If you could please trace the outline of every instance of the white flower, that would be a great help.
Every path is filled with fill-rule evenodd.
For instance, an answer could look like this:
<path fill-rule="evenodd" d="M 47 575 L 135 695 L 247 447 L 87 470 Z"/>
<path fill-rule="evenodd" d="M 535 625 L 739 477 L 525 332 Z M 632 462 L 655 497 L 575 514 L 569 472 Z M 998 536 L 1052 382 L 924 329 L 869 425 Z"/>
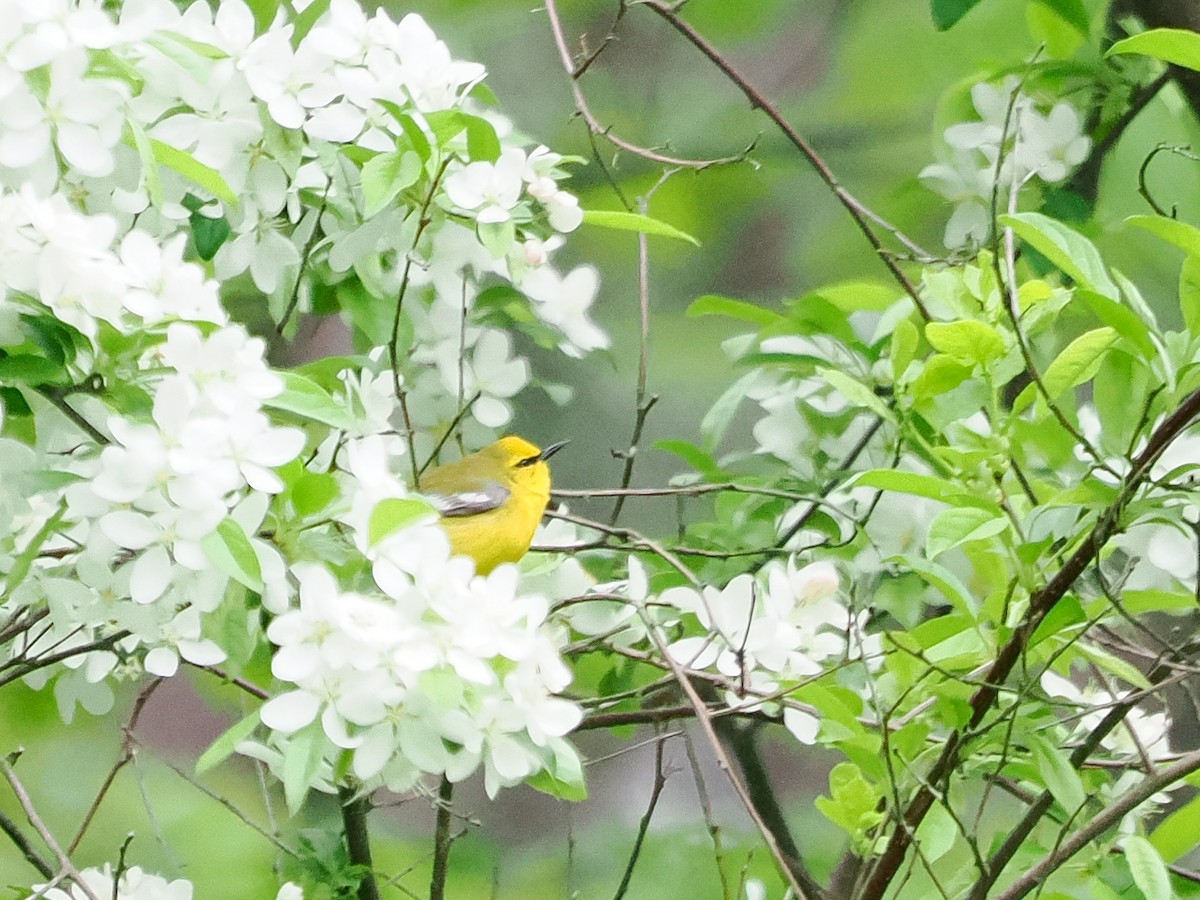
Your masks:
<path fill-rule="evenodd" d="M 201 636 L 201 620 L 199 610 L 193 605 L 180 611 L 162 630 L 160 639 L 163 644 L 151 650 L 146 656 L 144 665 L 147 671 L 158 676 L 168 677 L 175 674 L 180 658 L 199 666 L 214 665 L 223 661 L 227 656 L 216 643 Z"/>
<path fill-rule="evenodd" d="M 582 223 L 584 215 L 577 198 L 566 191 L 558 190 L 545 203 L 550 224 L 559 232 L 570 232 L 576 229 Z"/>
<path fill-rule="evenodd" d="M 1053 183 L 1063 180 L 1077 166 L 1086 159 L 1091 149 L 1091 140 L 1083 134 L 1082 120 L 1078 112 L 1067 102 L 1059 102 L 1044 116 L 1034 111 L 1021 118 L 1018 142 L 1014 152 L 1015 162 L 1023 170 L 1036 173 L 1042 180 Z"/>
<path fill-rule="evenodd" d="M 89 897 L 113 898 L 113 900 L 192 900 L 194 886 L 184 878 L 169 882 L 163 877 L 145 872 L 140 866 L 132 866 L 122 871 L 119 879 L 115 879 L 110 865 L 106 863 L 103 869 L 90 868 L 82 870 L 78 875 L 87 889 L 75 883 L 68 889 L 43 885 L 33 885 L 34 892 L 48 900 L 85 900 Z"/>
<path fill-rule="evenodd" d="M 205 278 L 203 270 L 182 260 L 187 241 L 186 234 L 162 243 L 143 231 L 131 230 L 121 242 L 120 258 L 129 279 L 129 287 L 123 298 L 126 308 L 143 319 L 147 325 L 171 318 L 223 323 L 227 318 L 221 307 L 216 283 Z"/>
<path fill-rule="evenodd" d="M 472 413 L 477 420 L 488 427 L 497 428 L 507 423 L 511 417 L 511 409 L 504 401 L 513 396 L 525 387 L 530 378 L 529 365 L 523 358 L 511 358 L 511 342 L 506 332 L 490 329 L 481 335 L 468 361 L 460 357 L 457 342 L 444 342 L 439 349 L 437 361 L 443 384 L 448 392 L 458 393 L 460 384 L 464 401 L 479 394 L 472 408 Z"/>
<path fill-rule="evenodd" d="M 534 312 L 544 321 L 560 330 L 567 340 L 558 347 L 567 355 L 577 357 L 589 351 L 609 347 L 608 335 L 592 322 L 588 314 L 598 289 L 598 273 L 590 266 L 577 267 L 564 277 L 549 266 L 542 266 L 528 272 L 519 286 L 534 302 Z"/>
<path fill-rule="evenodd" d="M 973 86 L 970 94 L 981 121 L 956 124 L 946 129 L 944 137 L 950 152 L 950 160 L 925 167 L 918 176 L 933 189 L 957 204 L 946 228 L 944 242 L 951 250 L 984 242 L 991 230 L 991 198 L 997 186 L 1005 204 L 1010 185 L 1021 187 L 1033 174 L 1050 183 L 1061 181 L 1086 158 L 1091 148 L 1090 139 L 1083 135 L 1081 117 L 1066 101 L 1055 104 L 1047 114 L 1040 113 L 1031 97 L 1016 95 L 1020 81 L 1011 75 L 998 85 L 979 83 Z M 1000 172 L 995 171 L 1005 149 Z"/>
<path fill-rule="evenodd" d="M 495 163 L 479 161 L 470 163 L 463 169 L 447 178 L 445 184 L 446 194 L 455 205 L 465 210 L 475 212 L 475 218 L 481 223 L 501 223 L 511 219 L 511 211 L 519 199 L 522 187 L 521 175 L 526 162 L 525 153 L 518 148 L 507 148 Z"/>
<path fill-rule="evenodd" d="M 1112 730 L 1101 742 L 1102 746 L 1124 758 L 1138 758 L 1143 750 L 1151 760 L 1165 759 L 1172 754 L 1168 739 L 1170 719 L 1166 711 L 1148 712 L 1136 706 L 1128 711 L 1122 723 Z M 1041 677 L 1042 688 L 1052 697 L 1061 697 L 1084 713 L 1070 719 L 1069 724 L 1074 732 L 1085 734 L 1095 729 L 1113 705 L 1121 701 L 1130 692 L 1122 691 L 1114 695 L 1090 682 L 1081 690 L 1074 683 L 1052 671 L 1046 670 Z"/>

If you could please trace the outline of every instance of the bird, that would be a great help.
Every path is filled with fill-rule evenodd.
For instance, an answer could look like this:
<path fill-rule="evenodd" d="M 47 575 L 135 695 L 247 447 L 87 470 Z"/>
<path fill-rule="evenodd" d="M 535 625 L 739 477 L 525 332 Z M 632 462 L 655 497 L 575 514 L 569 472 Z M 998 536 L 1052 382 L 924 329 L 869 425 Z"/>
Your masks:
<path fill-rule="evenodd" d="M 437 466 L 419 477 L 419 489 L 440 514 L 439 524 L 450 540 L 452 555 L 472 557 L 478 574 L 486 575 L 503 563 L 517 562 L 527 552 L 549 501 L 551 477 L 547 460 L 569 442 L 561 440 L 542 449 L 521 437 L 509 435 L 459 460 Z"/>

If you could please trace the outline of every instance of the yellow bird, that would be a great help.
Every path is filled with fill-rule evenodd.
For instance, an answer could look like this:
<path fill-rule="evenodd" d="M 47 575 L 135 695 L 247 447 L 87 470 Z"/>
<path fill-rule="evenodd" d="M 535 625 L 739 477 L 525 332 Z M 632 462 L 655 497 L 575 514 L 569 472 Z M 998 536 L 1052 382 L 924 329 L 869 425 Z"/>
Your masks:
<path fill-rule="evenodd" d="M 542 449 L 518 436 L 507 436 L 486 447 L 459 460 L 436 467 L 420 477 L 420 490 L 435 505 L 441 516 L 440 524 L 449 537 L 453 554 L 473 557 L 479 574 L 487 574 L 503 562 L 516 562 L 527 552 L 549 501 L 551 477 L 547 460 L 568 442 L 559 442 Z"/>

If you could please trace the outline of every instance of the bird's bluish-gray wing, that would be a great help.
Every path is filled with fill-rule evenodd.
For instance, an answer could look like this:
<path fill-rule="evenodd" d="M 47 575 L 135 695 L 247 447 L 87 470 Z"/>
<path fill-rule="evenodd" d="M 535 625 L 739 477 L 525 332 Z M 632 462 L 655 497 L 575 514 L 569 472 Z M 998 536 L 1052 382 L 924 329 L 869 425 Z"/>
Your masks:
<path fill-rule="evenodd" d="M 495 509 L 504 503 L 509 497 L 511 492 L 500 484 L 492 482 L 476 489 L 451 494 L 428 492 L 424 494 L 431 502 L 440 514 L 445 517 L 458 517 L 474 515 Z"/>

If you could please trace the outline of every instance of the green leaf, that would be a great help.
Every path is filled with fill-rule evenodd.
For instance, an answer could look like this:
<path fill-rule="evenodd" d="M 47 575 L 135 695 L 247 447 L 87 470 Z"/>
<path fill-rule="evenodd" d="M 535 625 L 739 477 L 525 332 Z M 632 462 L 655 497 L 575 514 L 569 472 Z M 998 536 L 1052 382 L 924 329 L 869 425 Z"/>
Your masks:
<path fill-rule="evenodd" d="M 1087 795 L 1078 771 L 1071 764 L 1067 753 L 1040 735 L 1028 734 L 1024 738 L 1029 745 L 1034 763 L 1047 789 L 1069 814 L 1073 814 L 1084 804 Z"/>
<path fill-rule="evenodd" d="M 127 132 L 123 136 L 124 142 L 133 146 L 140 158 L 142 183 L 152 206 L 161 207 L 164 201 L 164 195 L 161 180 L 150 139 L 141 125 L 131 117 L 126 117 Z"/>
<path fill-rule="evenodd" d="M 903 319 L 897 323 L 892 333 L 890 347 L 890 354 L 892 362 L 893 379 L 899 382 L 911 363 L 915 358 L 920 335 L 915 325 L 908 319 Z"/>
<path fill-rule="evenodd" d="M 303 517 L 310 517 L 325 509 L 340 493 L 336 478 L 331 473 L 304 472 L 290 488 L 289 494 L 297 514 Z"/>
<path fill-rule="evenodd" d="M 1080 0 L 1031 0 L 1026 9 L 1026 20 L 1031 36 L 1046 45 L 1046 52 L 1053 58 L 1064 59 L 1072 55 L 1088 36 L 1089 26 L 1086 10 L 1080 5 Z M 1082 12 L 1082 21 L 1071 21 L 1076 17 Z"/>
<path fill-rule="evenodd" d="M 817 367 L 816 373 L 847 399 L 854 406 L 868 410 L 887 421 L 896 421 L 892 411 L 880 397 L 876 395 L 872 389 L 839 370 Z"/>
<path fill-rule="evenodd" d="M 290 812 L 294 815 L 298 813 L 320 767 L 325 747 L 325 739 L 319 725 L 314 723 L 288 737 L 283 752 L 282 778 L 284 785 L 286 803 Z"/>
<path fill-rule="evenodd" d="M 1121 54 L 1139 54 L 1153 57 L 1165 62 L 1200 72 L 1200 35 L 1190 30 L 1167 28 L 1156 28 L 1116 41 L 1107 51 L 1106 56 Z"/>
<path fill-rule="evenodd" d="M 656 449 L 675 454 L 703 476 L 705 480 L 715 484 L 727 480 L 727 476 L 710 454 L 690 443 L 680 440 L 659 440 L 652 445 Z"/>
<path fill-rule="evenodd" d="M 1080 286 L 1086 287 L 1114 300 L 1119 298 L 1118 288 L 1109 275 L 1098 250 L 1086 237 L 1060 222 L 1039 213 L 1027 212 L 999 216 L 1001 224 L 1012 229 L 1020 238 L 1029 244 Z"/>
<path fill-rule="evenodd" d="M 385 499 L 376 504 L 371 513 L 368 525 L 368 535 L 369 545 L 373 547 L 385 538 L 399 530 L 419 523 L 434 520 L 437 516 L 437 510 L 425 500 L 415 497 L 393 498 Z"/>
<path fill-rule="evenodd" d="M 510 219 L 502 222 L 477 222 L 476 233 L 479 241 L 495 260 L 505 256 L 514 244 L 516 235 L 514 222 Z"/>
<path fill-rule="evenodd" d="M 1152 684 L 1138 668 L 1127 661 L 1095 645 L 1077 642 L 1075 648 L 1079 655 L 1093 663 L 1098 667 L 1118 677 L 1139 690 L 1152 690 Z"/>
<path fill-rule="evenodd" d="M 978 497 L 957 484 L 935 476 L 892 469 L 867 470 L 852 481 L 854 485 L 923 497 L 956 506 L 976 506 L 989 511 L 993 516 L 1002 513 L 993 501 Z"/>
<path fill-rule="evenodd" d="M 703 439 L 702 444 L 704 451 L 711 454 L 720 442 L 742 402 L 746 398 L 748 390 L 760 377 L 760 373 L 756 370 L 743 375 L 730 385 L 714 403 L 702 419 L 700 428 Z"/>
<path fill-rule="evenodd" d="M 399 193 L 417 182 L 423 169 L 422 159 L 415 151 L 381 153 L 369 160 L 362 168 L 361 181 L 365 205 L 364 214 L 369 217 L 374 215 L 389 205 Z"/>
<path fill-rule="evenodd" d="M 250 737 L 260 722 L 259 713 L 256 709 L 221 734 L 200 756 L 196 763 L 195 770 L 196 774 L 201 774 L 215 766 L 236 752 L 237 746 Z"/>
<path fill-rule="evenodd" d="M 547 767 L 526 780 L 526 784 L 542 793 L 564 800 L 579 802 L 586 800 L 588 795 L 580 758 L 567 741 L 559 741 L 554 745 L 554 757 Z"/>
<path fill-rule="evenodd" d="M 255 23 L 255 35 L 260 36 L 268 30 L 274 19 L 281 5 L 281 0 L 245 0 L 253 15 Z"/>
<path fill-rule="evenodd" d="M 931 15 L 936 28 L 942 31 L 947 30 L 957 23 L 963 16 L 978 4 L 981 0 L 931 0 Z"/>
<path fill-rule="evenodd" d="M 263 590 L 261 567 L 253 546 L 242 527 L 233 517 L 226 516 L 215 529 L 200 542 L 207 558 L 221 571 L 252 591 L 259 592 Z"/>
<path fill-rule="evenodd" d="M 944 804 L 939 802 L 932 806 L 919 826 L 916 833 L 917 841 L 921 858 L 931 863 L 941 858 L 952 849 L 959 832 L 954 818 Z"/>
<path fill-rule="evenodd" d="M 918 575 L 927 583 L 935 588 L 959 611 L 967 614 L 973 619 L 977 611 L 978 604 L 968 588 L 955 574 L 938 564 L 914 554 L 893 556 L 887 561 L 898 563 Z"/>
<path fill-rule="evenodd" d="M 1128 340 L 1146 357 L 1152 356 L 1157 352 L 1145 321 L 1133 310 L 1119 302 L 1087 289 L 1077 289 L 1074 297 L 1088 307 L 1100 322 L 1115 329 L 1120 335 Z"/>
<path fill-rule="evenodd" d="M 944 354 L 936 354 L 929 357 L 920 373 L 912 382 L 911 393 L 915 400 L 920 400 L 939 397 L 958 387 L 971 376 L 973 368 L 963 364 Z"/>
<path fill-rule="evenodd" d="M 644 215 L 622 211 L 586 210 L 584 214 L 583 223 L 611 229 L 638 232 L 658 236 L 669 237 L 689 242 L 698 247 L 700 242 L 690 235 L 668 224 Z"/>
<path fill-rule="evenodd" d="M 291 38 L 291 44 L 293 48 L 298 48 L 300 44 L 312 29 L 316 23 L 330 8 L 331 0 L 313 0 L 293 19 L 293 32 Z"/>
<path fill-rule="evenodd" d="M 1029 639 L 1030 648 L 1040 645 L 1042 641 L 1053 638 L 1059 643 L 1065 634 L 1070 634 L 1078 631 L 1077 626 L 1086 621 L 1086 617 L 1078 598 L 1073 595 L 1067 595 L 1054 605 L 1038 625 Z"/>
<path fill-rule="evenodd" d="M 1119 338 L 1116 329 L 1109 327 L 1101 327 L 1079 336 L 1067 346 L 1042 374 L 1042 382 L 1051 401 L 1056 401 L 1067 391 L 1093 378 L 1096 374 L 1105 355 Z M 1031 384 L 1023 391 L 1013 406 L 1013 413 L 1020 413 L 1041 392 L 1036 392 L 1036 386 Z"/>
<path fill-rule="evenodd" d="M 1190 256 L 1200 256 L 1200 229 L 1187 223 L 1163 216 L 1147 215 L 1136 215 L 1126 218 L 1125 223 L 1142 229 L 1183 250 Z M 1193 34 L 1199 41 L 1200 34 Z"/>
<path fill-rule="evenodd" d="M 1173 863 L 1200 846 L 1200 794 L 1174 810 L 1159 822 L 1150 836 L 1149 841 L 1165 861 Z"/>
<path fill-rule="evenodd" d="M 1123 606 L 1131 613 L 1135 615 L 1147 612 L 1188 610 L 1196 608 L 1194 593 L 1187 591 L 1169 591 L 1154 589 L 1124 591 L 1122 595 Z"/>
<path fill-rule="evenodd" d="M 30 354 L 13 354 L 0 357 L 0 382 L 34 385 L 65 384 L 70 380 L 68 374 L 62 366 L 42 356 Z"/>
<path fill-rule="evenodd" d="M 427 136 L 418 123 L 395 102 L 377 98 L 376 101 L 397 121 L 411 145 L 423 162 L 428 161 L 432 154 L 432 149 Z"/>
<path fill-rule="evenodd" d="M 426 115 L 425 119 L 439 146 L 443 147 L 466 128 L 464 116 L 460 111 L 452 109 L 450 110 L 440 110 Z"/>
<path fill-rule="evenodd" d="M 190 154 L 154 138 L 149 138 L 149 144 L 156 162 L 169 169 L 231 206 L 236 207 L 239 202 L 237 196 L 218 172 L 200 162 Z"/>
<path fill-rule="evenodd" d="M 66 505 L 64 501 L 41 527 L 25 547 L 12 561 L 7 576 L 5 577 L 2 595 L 6 597 L 22 582 L 28 573 L 35 559 L 39 556 L 44 545 L 58 528 L 66 512 Z"/>
<path fill-rule="evenodd" d="M 1185 325 L 1193 336 L 1200 335 L 1200 256 L 1188 256 L 1182 265 L 1179 280 L 1179 292 L 1181 311 Z M 1144 355 L 1151 356 L 1151 351 L 1145 351 Z"/>
<path fill-rule="evenodd" d="M 487 119 L 466 113 L 462 114 L 467 134 L 467 141 L 468 153 L 473 161 L 495 162 L 501 156 L 501 145 L 494 127 Z"/>
<path fill-rule="evenodd" d="M 973 320 L 962 320 L 948 323 L 930 322 L 925 326 L 925 337 L 934 348 L 961 363 L 968 365 L 977 365 L 986 368 L 989 363 L 1004 356 L 1006 348 L 1004 338 L 996 329 L 985 323 Z"/>
<path fill-rule="evenodd" d="M 1009 523 L 1007 518 L 982 509 L 972 508 L 951 508 L 941 511 L 930 523 L 926 545 L 926 555 L 931 558 L 970 541 L 982 540 L 1002 533 L 1008 529 Z"/>
<path fill-rule="evenodd" d="M 1156 900 L 1169 900 L 1175 896 L 1171 886 L 1170 876 L 1165 863 L 1152 843 L 1140 835 L 1134 835 L 1125 839 L 1124 845 L 1125 857 L 1134 881 L 1144 897 Z"/>
<path fill-rule="evenodd" d="M 1083 37 L 1088 37 L 1090 33 L 1090 17 L 1083 0 L 1035 0 L 1035 5 L 1042 6 L 1053 11 L 1057 16 L 1073 28 Z"/>
<path fill-rule="evenodd" d="M 764 327 L 786 322 L 785 317 L 774 311 L 752 303 L 724 296 L 711 294 L 699 297 L 690 304 L 686 312 L 689 317 L 712 315 L 718 315 L 752 323 Z"/>
<path fill-rule="evenodd" d="M 21 331 L 42 351 L 46 358 L 59 365 L 68 365 L 74 362 L 80 349 L 90 349 L 90 342 L 78 330 L 56 318 L 46 315 L 20 314 Z"/>
<path fill-rule="evenodd" d="M 183 203 L 192 210 L 189 217 L 189 223 L 197 256 L 206 261 L 211 261 L 232 232 L 228 219 L 223 215 L 213 218 L 200 211 L 205 204 L 189 193 Z M 192 206 L 187 203 L 189 198 L 195 202 Z"/>
<path fill-rule="evenodd" d="M 894 286 L 882 283 L 869 281 L 847 281 L 824 286 L 811 292 L 810 295 L 821 297 L 844 312 L 869 311 L 881 311 L 891 306 L 900 296 Z"/>
<path fill-rule="evenodd" d="M 291 413 L 339 429 L 351 429 L 354 424 L 353 417 L 326 391 L 314 382 L 307 378 L 294 372 L 279 372 L 278 375 L 284 380 L 285 390 L 278 395 L 264 401 L 264 406 Z"/>
<path fill-rule="evenodd" d="M 883 820 L 884 814 L 879 808 L 882 797 L 877 788 L 866 780 L 858 766 L 849 762 L 839 762 L 831 771 L 829 777 L 830 797 L 819 796 L 815 801 L 818 810 L 831 821 L 847 832 L 857 841 L 863 840 L 869 830 Z"/>

